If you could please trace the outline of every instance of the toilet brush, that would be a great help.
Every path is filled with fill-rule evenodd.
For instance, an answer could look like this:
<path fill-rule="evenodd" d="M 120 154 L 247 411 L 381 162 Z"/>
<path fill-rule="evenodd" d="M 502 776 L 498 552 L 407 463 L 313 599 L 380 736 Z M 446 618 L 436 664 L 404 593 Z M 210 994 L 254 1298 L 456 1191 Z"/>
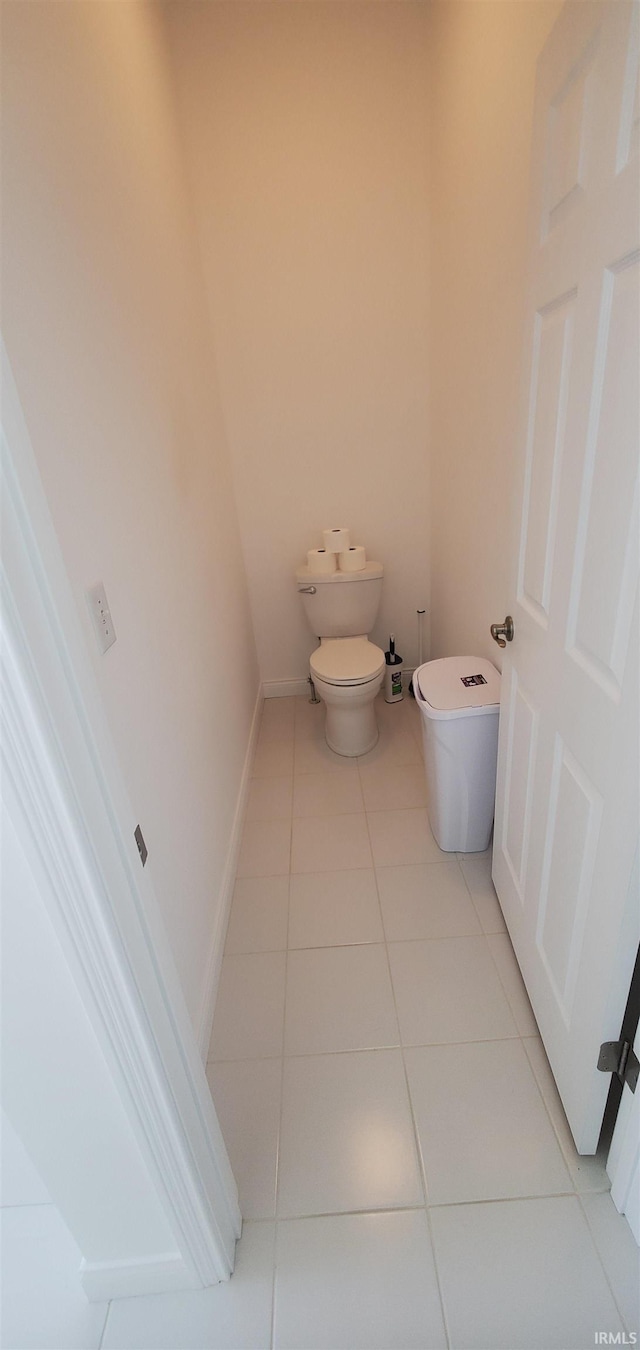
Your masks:
<path fill-rule="evenodd" d="M 395 639 L 392 633 L 389 639 L 389 649 L 385 654 L 386 667 L 385 672 L 385 701 L 389 703 L 399 701 L 403 698 L 402 687 L 402 657 L 395 652 Z"/>

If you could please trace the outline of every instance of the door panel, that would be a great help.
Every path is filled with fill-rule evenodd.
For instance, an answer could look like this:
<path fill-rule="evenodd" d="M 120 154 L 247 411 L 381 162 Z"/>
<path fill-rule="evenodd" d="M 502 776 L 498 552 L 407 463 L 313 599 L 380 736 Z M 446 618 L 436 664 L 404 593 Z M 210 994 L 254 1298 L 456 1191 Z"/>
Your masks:
<path fill-rule="evenodd" d="M 619 696 L 628 643 L 637 570 L 638 538 L 638 376 L 640 357 L 638 327 L 639 300 L 638 287 L 639 260 L 637 253 L 617 267 L 606 269 L 596 352 L 596 376 L 593 389 L 594 410 L 584 466 L 580 517 L 584 525 L 577 542 L 567 644 L 572 655 L 582 660 L 585 668 L 614 698 Z M 606 550 L 600 547 L 601 541 L 607 541 Z"/>
<path fill-rule="evenodd" d="M 522 908 L 524 901 L 524 887 L 528 852 L 539 711 L 518 679 L 517 673 L 513 671 L 508 702 L 502 713 L 509 711 L 510 729 L 505 769 L 506 785 L 504 823 L 502 842 L 503 855 L 510 870 L 515 894 Z"/>
<path fill-rule="evenodd" d="M 536 315 L 533 359 L 534 381 L 529 419 L 529 436 L 523 529 L 523 550 L 519 599 L 545 627 L 548 619 L 562 455 L 564 443 L 574 301 L 575 293 L 554 302 Z"/>
<path fill-rule="evenodd" d="M 556 736 L 554 763 L 550 787 L 545 856 L 539 904 L 536 939 L 539 952 L 544 963 L 561 1013 L 569 1026 L 576 973 L 578 968 L 602 812 L 602 799 L 560 737 Z"/>

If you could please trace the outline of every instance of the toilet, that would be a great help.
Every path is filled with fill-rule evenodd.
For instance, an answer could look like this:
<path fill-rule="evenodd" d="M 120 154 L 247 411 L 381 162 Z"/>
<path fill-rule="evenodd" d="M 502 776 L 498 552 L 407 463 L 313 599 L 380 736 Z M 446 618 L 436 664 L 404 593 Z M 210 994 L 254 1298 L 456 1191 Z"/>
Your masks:
<path fill-rule="evenodd" d="M 374 702 L 383 682 L 385 667 L 385 653 L 367 639 L 377 615 L 382 590 L 383 566 L 376 562 L 367 562 L 362 571 L 315 574 L 305 564 L 296 571 L 296 580 L 309 626 L 321 642 L 310 658 L 310 671 L 317 693 L 326 706 L 325 738 L 330 748 L 337 753 L 349 757 L 363 755 L 375 745 L 378 739 Z"/>

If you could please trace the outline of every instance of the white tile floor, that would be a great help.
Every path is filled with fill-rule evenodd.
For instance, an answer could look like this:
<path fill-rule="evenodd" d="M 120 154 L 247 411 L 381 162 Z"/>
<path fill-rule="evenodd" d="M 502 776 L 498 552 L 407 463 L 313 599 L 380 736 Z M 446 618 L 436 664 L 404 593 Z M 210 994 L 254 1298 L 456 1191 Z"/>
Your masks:
<path fill-rule="evenodd" d="M 577 1157 L 504 927 L 486 856 L 456 858 L 439 852 L 427 824 L 418 711 L 412 701 L 379 706 L 380 742 L 355 765 L 329 752 L 322 735 L 323 710 L 299 698 L 265 704 L 211 1044 L 208 1075 L 238 1184 L 245 1222 L 232 1281 L 211 1290 L 119 1301 L 110 1305 L 100 1342 L 87 1315 L 67 1341 L 94 1350 L 286 1350 L 406 1350 L 593 1347 L 596 1332 L 638 1333 L 638 1253 L 626 1223 L 614 1210 L 602 1161 Z M 21 1341 L 44 1350 L 49 1342 Z"/>

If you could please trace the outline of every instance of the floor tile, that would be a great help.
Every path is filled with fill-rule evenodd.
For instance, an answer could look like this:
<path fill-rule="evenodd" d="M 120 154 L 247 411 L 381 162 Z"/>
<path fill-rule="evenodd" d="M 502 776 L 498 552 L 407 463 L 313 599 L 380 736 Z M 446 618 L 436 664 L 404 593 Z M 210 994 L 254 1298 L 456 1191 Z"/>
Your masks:
<path fill-rule="evenodd" d="M 414 700 L 406 693 L 402 700 L 387 703 L 382 691 L 375 700 L 376 715 L 380 726 L 395 729 L 401 727 L 407 729 L 414 725 L 420 726 L 420 715 Z"/>
<path fill-rule="evenodd" d="M 300 818 L 316 816 L 331 816 L 356 812 L 363 813 L 364 807 L 359 775 L 355 764 L 339 775 L 334 772 L 299 774 L 294 777 L 293 818 Z"/>
<path fill-rule="evenodd" d="M 207 1076 L 239 1193 L 240 1207 L 244 1220 L 275 1217 L 276 1175 L 282 1079 L 282 1061 L 273 1059 L 208 1064 Z"/>
<path fill-rule="evenodd" d="M 425 773 L 422 764 L 409 764 L 399 765 L 383 762 L 362 764 L 360 771 L 365 807 L 368 812 L 384 810 L 412 808 L 426 806 L 427 798 Z"/>
<path fill-rule="evenodd" d="M 373 766 L 387 767 L 398 766 L 412 766 L 421 767 L 424 781 L 424 763 L 421 748 L 404 721 L 403 724 L 395 727 L 380 726 L 379 742 L 366 754 L 358 758 L 358 767 Z"/>
<path fill-rule="evenodd" d="M 78 1273 L 82 1255 L 55 1206 L 38 1204 L 3 1209 L 1 1219 L 2 1247 L 2 1345 L 12 1350 L 98 1350 L 107 1314 L 107 1303 L 88 1303 Z"/>
<path fill-rule="evenodd" d="M 288 960 L 285 1010 L 285 1055 L 305 1055 L 396 1046 L 400 1043 L 385 945 L 366 945 L 290 951 Z"/>
<path fill-rule="evenodd" d="M 601 1259 L 619 1309 L 626 1323 L 628 1330 L 640 1335 L 640 1252 L 626 1219 L 617 1211 L 609 1193 L 582 1195 L 582 1204 L 592 1236 Z"/>
<path fill-rule="evenodd" d="M 237 878 L 257 876 L 284 875 L 289 872 L 290 858 L 291 826 L 289 821 L 274 820 L 276 821 L 255 821 L 247 823 L 244 827 L 240 849 L 237 871 Z"/>
<path fill-rule="evenodd" d="M 430 1238 L 424 1211 L 397 1212 L 288 1220 L 278 1224 L 274 1338 L 274 1350 L 372 1350 L 440 1350 L 446 1343 Z"/>
<path fill-rule="evenodd" d="M 483 936 L 471 936 L 389 944 L 389 956 L 403 1045 L 417 1045 L 500 1039 L 517 1035 L 517 1030 L 505 995 Z"/>
<path fill-rule="evenodd" d="M 491 877 L 491 850 L 482 855 L 462 855 L 461 865 L 463 874 L 479 917 L 484 932 L 488 934 L 506 931 L 506 925 Z"/>
<path fill-rule="evenodd" d="M 487 935 L 487 940 L 520 1035 L 525 1036 L 536 1036 L 539 1031 L 508 933 Z"/>
<path fill-rule="evenodd" d="M 285 741 L 294 738 L 295 708 L 296 699 L 292 697 L 270 698 L 264 700 L 259 733 L 261 740 L 265 743 L 268 739 Z"/>
<path fill-rule="evenodd" d="M 317 817 L 293 820 L 292 832 L 291 873 L 316 872 L 322 870 L 335 870 L 371 868 L 372 861 L 365 814 L 349 814 L 335 817 Z"/>
<path fill-rule="evenodd" d="M 344 771 L 352 768 L 355 762 L 353 758 L 337 754 L 329 748 L 324 737 L 324 725 L 320 736 L 316 733 L 307 737 L 297 737 L 295 744 L 294 769 L 296 774 L 317 773 L 328 771 Z"/>
<path fill-rule="evenodd" d="M 427 1184 L 428 1201 L 433 1205 L 559 1193 L 573 1190 L 572 1183 L 520 1041 L 497 1041 L 453 1046 L 435 1046 L 405 1051 L 405 1059 Z"/>
<path fill-rule="evenodd" d="M 275 1224 L 263 1223 L 244 1223 L 241 1240 L 237 1243 L 235 1268 L 230 1281 L 202 1290 L 118 1300 L 111 1303 L 102 1350 L 269 1350 L 271 1333 Z"/>
<path fill-rule="evenodd" d="M 293 784 L 291 775 L 281 777 L 259 777 L 251 779 L 249 786 L 245 822 L 262 821 L 289 820 L 292 812 Z"/>
<path fill-rule="evenodd" d="M 523 1039 L 523 1044 L 556 1133 L 576 1190 L 580 1192 L 610 1191 L 610 1182 L 605 1169 L 605 1158 L 601 1155 L 578 1155 L 576 1148 L 541 1039 L 537 1037 Z"/>
<path fill-rule="evenodd" d="M 378 869 L 377 877 L 386 938 L 391 941 L 479 934 L 482 930 L 457 861 L 382 868 Z"/>
<path fill-rule="evenodd" d="M 302 739 L 308 737 L 320 736 L 324 734 L 325 709 L 321 702 L 315 704 L 310 702 L 309 697 L 306 695 L 295 699 L 294 723 L 296 739 Z"/>
<path fill-rule="evenodd" d="M 417 864 L 435 861 L 444 861 L 448 857 L 438 847 L 431 832 L 426 810 L 419 808 L 406 810 L 390 810 L 371 813 L 368 818 L 372 849 L 376 867 Z"/>
<path fill-rule="evenodd" d="M 229 919 L 225 949 L 227 954 L 285 950 L 287 943 L 287 929 L 289 882 L 288 876 L 246 877 L 236 882 Z"/>
<path fill-rule="evenodd" d="M 382 941 L 384 937 L 375 877 L 372 869 L 351 870 L 343 871 L 309 873 L 292 876 L 290 886 L 289 948 L 318 947 Z"/>
<path fill-rule="evenodd" d="M 291 775 L 293 770 L 294 750 L 293 740 L 271 739 L 263 740 L 259 738 L 251 772 L 253 777 L 274 777 Z"/>
<path fill-rule="evenodd" d="M 286 955 L 283 951 L 241 955 L 226 955 L 223 960 L 215 1011 L 209 1057 L 213 1060 L 227 1060 L 278 1057 L 282 1054 Z"/>
<path fill-rule="evenodd" d="M 414 1135 L 401 1055 L 399 1050 L 380 1050 L 285 1060 L 278 1190 L 278 1212 L 281 1217 L 417 1206 L 424 1202 L 415 1149 Z"/>
<path fill-rule="evenodd" d="M 575 1196 L 446 1208 L 432 1212 L 432 1228 L 452 1350 L 580 1350 L 592 1350 L 598 1330 L 614 1333 L 623 1330 L 585 1221 Z"/>

